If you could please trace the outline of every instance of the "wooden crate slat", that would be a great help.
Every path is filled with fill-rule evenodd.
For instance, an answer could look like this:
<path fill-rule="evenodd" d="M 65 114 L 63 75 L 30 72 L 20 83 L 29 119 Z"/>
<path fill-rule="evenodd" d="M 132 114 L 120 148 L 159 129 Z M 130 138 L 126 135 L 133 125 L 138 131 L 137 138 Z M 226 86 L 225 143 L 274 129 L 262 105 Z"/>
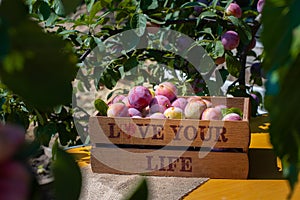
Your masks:
<path fill-rule="evenodd" d="M 100 117 L 90 117 L 89 131 L 91 140 L 94 143 L 134 144 L 135 145 L 158 145 L 203 147 L 230 148 L 242 148 L 245 152 L 248 148 L 249 144 L 249 123 L 242 121 L 235 122 L 229 121 L 225 122 L 221 121 L 185 120 L 155 119 L 141 119 Z"/>
<path fill-rule="evenodd" d="M 102 148 L 92 148 L 91 164 L 93 172 L 100 173 L 127 174 L 139 174 L 161 176 L 195 177 L 223 178 L 242 179 L 246 179 L 248 175 L 249 161 L 246 153 L 218 152 L 210 152 L 200 160 L 198 151 L 186 151 L 177 159 L 167 154 L 171 152 L 166 152 L 160 156 L 156 154 L 155 151 L 147 149 L 127 149 L 131 152 L 143 155 L 137 156 L 130 156 L 124 160 L 120 160 L 119 155 L 110 154 L 111 152 L 111 148 L 100 147 Z M 106 154 L 111 156 L 105 156 L 112 160 L 110 162 L 117 162 L 119 169 L 112 168 L 102 163 L 99 158 L 103 158 Z M 123 165 L 125 169 L 129 164 L 133 164 L 136 169 L 144 170 L 145 172 L 121 171 Z M 159 169 L 162 162 L 166 165 L 164 168 Z M 142 154 L 147 152 L 147 155 Z M 150 153 L 153 152 L 153 155 Z"/>

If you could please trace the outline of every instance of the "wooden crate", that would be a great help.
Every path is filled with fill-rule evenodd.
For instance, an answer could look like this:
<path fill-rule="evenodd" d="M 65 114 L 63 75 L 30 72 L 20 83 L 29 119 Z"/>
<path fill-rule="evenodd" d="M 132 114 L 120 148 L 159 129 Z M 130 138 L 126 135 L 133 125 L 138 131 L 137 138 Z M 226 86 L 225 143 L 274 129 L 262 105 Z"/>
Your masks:
<path fill-rule="evenodd" d="M 112 118 L 99 116 L 91 117 L 89 124 L 89 133 L 93 146 L 91 152 L 91 165 L 93 172 L 100 173 L 131 174 L 137 174 L 167 176 L 198 177 L 246 179 L 249 171 L 248 150 L 250 142 L 249 117 L 249 99 L 238 97 L 202 97 L 212 101 L 213 105 L 225 104 L 229 107 L 239 107 L 243 112 L 243 117 L 242 121 L 222 121 L 194 120 L 188 119 L 178 120 L 174 119 L 118 118 Z"/>

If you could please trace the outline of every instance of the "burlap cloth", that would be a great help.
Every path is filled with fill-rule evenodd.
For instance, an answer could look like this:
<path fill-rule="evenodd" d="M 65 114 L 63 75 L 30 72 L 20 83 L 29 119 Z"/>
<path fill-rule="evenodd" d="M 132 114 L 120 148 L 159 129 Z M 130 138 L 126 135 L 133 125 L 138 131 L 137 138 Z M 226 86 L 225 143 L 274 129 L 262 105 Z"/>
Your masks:
<path fill-rule="evenodd" d="M 137 175 L 127 175 L 105 174 L 93 173 L 91 169 L 90 165 L 85 165 L 87 166 L 82 167 L 83 185 L 80 200 L 121 200 L 128 196 L 139 182 L 141 180 L 141 176 Z M 149 193 L 148 200 L 176 200 L 181 199 L 200 185 L 206 182 L 209 178 L 195 178 L 173 177 L 147 176 L 146 178 L 148 185 Z"/>

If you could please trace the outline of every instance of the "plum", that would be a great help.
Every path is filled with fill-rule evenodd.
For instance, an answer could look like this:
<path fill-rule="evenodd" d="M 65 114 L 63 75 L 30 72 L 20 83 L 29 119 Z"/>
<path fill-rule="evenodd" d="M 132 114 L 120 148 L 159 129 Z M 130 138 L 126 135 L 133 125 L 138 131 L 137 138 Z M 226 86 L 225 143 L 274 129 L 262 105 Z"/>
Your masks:
<path fill-rule="evenodd" d="M 160 84 L 159 84 L 157 88 L 155 90 L 155 95 L 162 95 L 167 97 L 170 101 L 171 102 L 177 98 L 177 89 L 175 85 L 173 83 L 169 82 L 164 82 Z"/>
<path fill-rule="evenodd" d="M 107 112 L 107 116 L 110 117 L 129 117 L 128 108 L 124 103 L 123 103 L 117 102 L 119 103 L 116 103 L 109 105 Z"/>
<path fill-rule="evenodd" d="M 195 6 L 194 9 L 195 13 L 198 15 L 201 13 L 204 7 L 205 6 L 200 5 L 202 6 Z M 208 1 L 206 0 L 197 0 L 197 2 L 207 5 L 208 5 Z"/>
<path fill-rule="evenodd" d="M 187 102 L 189 102 L 193 100 L 194 102 L 194 100 L 198 100 L 202 101 L 203 100 L 202 97 L 198 96 L 190 96 L 187 100 Z"/>
<path fill-rule="evenodd" d="M 148 116 L 148 118 L 154 119 L 152 118 L 161 119 L 165 119 L 166 118 L 164 114 L 159 112 L 155 113 L 154 113 Z"/>
<path fill-rule="evenodd" d="M 128 97 L 126 97 L 122 100 L 122 104 L 123 102 L 128 108 L 132 107 L 129 103 Z"/>
<path fill-rule="evenodd" d="M 122 102 L 125 97 L 126 96 L 120 94 L 118 95 L 117 95 L 112 99 L 111 104 L 119 102 Z"/>
<path fill-rule="evenodd" d="M 138 110 L 135 108 L 128 108 L 128 112 L 130 117 L 137 116 L 138 116 L 142 117 L 142 113 Z"/>
<path fill-rule="evenodd" d="M 187 99 L 182 97 L 181 97 L 179 98 L 178 98 L 172 102 L 171 106 L 180 108 L 180 109 L 184 110 L 185 107 L 187 103 Z"/>
<path fill-rule="evenodd" d="M 144 117 L 138 116 L 133 116 L 130 118 L 142 118 Z"/>
<path fill-rule="evenodd" d="M 265 2 L 265 0 L 259 0 L 257 3 L 257 10 L 260 14 L 262 12 Z"/>
<path fill-rule="evenodd" d="M 206 99 L 202 99 L 202 102 L 203 100 L 206 104 L 207 108 L 209 108 L 213 107 L 212 103 L 210 103 L 212 102 Z"/>
<path fill-rule="evenodd" d="M 260 62 L 256 62 L 252 64 L 250 68 L 250 71 L 252 75 L 259 77 L 261 77 L 262 73 L 261 63 Z"/>
<path fill-rule="evenodd" d="M 150 107 L 148 106 L 146 107 L 141 110 L 142 116 L 143 117 L 148 116 L 150 112 Z"/>
<path fill-rule="evenodd" d="M 224 109 L 229 108 L 225 105 L 222 104 L 218 105 L 217 105 L 213 108 L 218 109 L 221 111 L 223 110 L 221 109 Z"/>
<path fill-rule="evenodd" d="M 228 7 L 226 8 L 225 12 L 227 15 L 231 15 L 237 17 L 235 18 L 240 18 L 242 15 L 242 10 L 238 4 L 234 3 L 230 3 Z"/>
<path fill-rule="evenodd" d="M 223 56 L 221 57 L 219 57 L 215 59 L 215 64 L 218 65 L 223 64 L 225 61 L 225 57 Z"/>
<path fill-rule="evenodd" d="M 185 117 L 185 118 L 190 119 L 201 119 L 201 116 L 203 112 L 207 107 L 206 103 L 202 100 L 190 100 L 187 104 L 184 111 Z"/>
<path fill-rule="evenodd" d="M 256 40 L 254 36 L 253 38 L 250 42 L 248 46 L 248 50 L 250 50 L 254 48 L 255 48 L 257 40 L 256 42 Z"/>
<path fill-rule="evenodd" d="M 150 91 L 147 87 L 141 86 L 134 86 L 129 92 L 128 97 L 128 101 L 131 106 L 131 107 L 135 108 L 139 110 L 141 110 L 149 105 L 149 104 L 152 99 L 152 95 Z"/>
<path fill-rule="evenodd" d="M 173 119 L 183 119 L 184 117 L 184 115 L 183 110 L 177 107 L 169 107 L 169 108 L 165 110 L 164 114 L 166 118 Z"/>
<path fill-rule="evenodd" d="M 260 99 L 258 95 L 254 93 L 252 93 L 250 94 L 253 99 L 256 103 L 258 106 L 260 103 Z"/>
<path fill-rule="evenodd" d="M 227 50 L 232 50 L 236 48 L 237 47 L 238 47 L 240 40 L 240 38 L 237 32 L 233 31 L 228 31 L 224 33 L 221 37 L 221 41 L 226 51 Z"/>
<path fill-rule="evenodd" d="M 149 106 L 150 108 L 150 113 L 154 113 L 159 112 L 163 113 L 167 108 L 171 106 L 171 102 L 170 101 L 166 96 L 160 95 L 156 95 L 151 101 Z"/>
<path fill-rule="evenodd" d="M 241 116 L 239 114 L 235 113 L 230 113 L 226 115 L 222 118 L 222 121 L 238 121 L 242 120 Z"/>
<path fill-rule="evenodd" d="M 212 108 L 208 108 L 203 111 L 201 118 L 201 120 L 221 120 L 223 116 L 222 117 L 222 113 L 220 109 L 211 107 Z"/>

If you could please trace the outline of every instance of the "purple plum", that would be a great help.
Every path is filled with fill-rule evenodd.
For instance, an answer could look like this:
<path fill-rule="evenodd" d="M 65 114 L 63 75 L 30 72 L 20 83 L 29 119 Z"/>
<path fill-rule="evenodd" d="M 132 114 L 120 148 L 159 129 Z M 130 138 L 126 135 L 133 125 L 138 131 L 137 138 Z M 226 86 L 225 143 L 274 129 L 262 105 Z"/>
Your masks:
<path fill-rule="evenodd" d="M 128 108 L 128 112 L 130 117 L 137 116 L 138 116 L 142 117 L 142 113 L 138 110 L 135 108 Z"/>
<path fill-rule="evenodd" d="M 230 3 L 228 7 L 226 8 L 225 12 L 227 15 L 231 15 L 236 17 L 239 18 L 242 16 L 242 10 L 238 4 L 234 3 Z"/>
<path fill-rule="evenodd" d="M 226 51 L 227 50 L 232 50 L 236 48 L 237 47 L 238 47 L 240 40 L 240 38 L 237 32 L 233 31 L 228 31 L 224 33 L 221 37 L 221 41 Z"/>
<path fill-rule="evenodd" d="M 178 98 L 172 102 L 171 106 L 180 108 L 180 109 L 184 110 L 187 103 L 187 99 L 182 97 Z"/>
<path fill-rule="evenodd" d="M 171 102 L 170 101 L 166 96 L 160 95 L 156 95 L 151 101 L 149 106 L 150 108 L 150 113 L 154 113 L 158 112 L 163 113 L 167 108 L 171 106 Z"/>
<path fill-rule="evenodd" d="M 259 0 L 257 3 L 257 10 L 260 14 L 263 10 L 264 4 L 265 4 L 265 0 Z"/>
<path fill-rule="evenodd" d="M 135 86 L 129 91 L 128 98 L 129 104 L 133 107 L 139 110 L 141 110 L 149 105 L 151 100 L 152 100 L 152 95 L 150 91 L 147 87 L 141 86 Z"/>

